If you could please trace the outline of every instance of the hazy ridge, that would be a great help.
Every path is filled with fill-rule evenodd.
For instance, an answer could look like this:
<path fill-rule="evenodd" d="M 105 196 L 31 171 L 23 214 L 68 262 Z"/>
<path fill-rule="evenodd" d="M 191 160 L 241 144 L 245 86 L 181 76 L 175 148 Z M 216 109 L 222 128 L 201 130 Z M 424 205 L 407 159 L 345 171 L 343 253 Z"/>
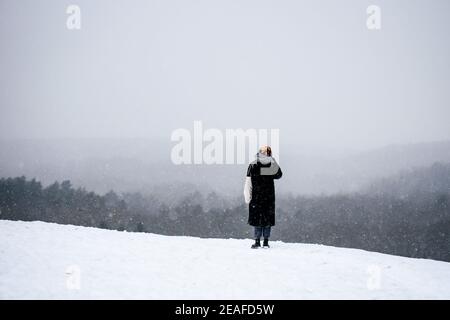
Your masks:
<path fill-rule="evenodd" d="M 29 139 L 25 140 L 0 140 L 0 177 L 24 176 L 39 179 L 44 185 L 59 180 L 71 180 L 73 184 L 101 193 L 111 190 L 122 192 L 161 193 L 161 196 L 168 196 L 194 189 L 204 192 L 213 191 L 231 196 L 241 195 L 243 176 L 247 170 L 247 165 L 173 165 L 170 159 L 171 144 L 160 140 L 140 139 L 52 139 L 47 140 Z M 284 174 L 283 180 L 277 184 L 278 193 L 298 195 L 330 194 L 361 191 L 374 181 L 417 167 L 429 166 L 436 162 L 450 163 L 450 141 L 401 145 L 392 145 L 367 151 L 353 152 L 329 153 L 299 148 L 291 149 L 281 146 L 281 164 Z"/>

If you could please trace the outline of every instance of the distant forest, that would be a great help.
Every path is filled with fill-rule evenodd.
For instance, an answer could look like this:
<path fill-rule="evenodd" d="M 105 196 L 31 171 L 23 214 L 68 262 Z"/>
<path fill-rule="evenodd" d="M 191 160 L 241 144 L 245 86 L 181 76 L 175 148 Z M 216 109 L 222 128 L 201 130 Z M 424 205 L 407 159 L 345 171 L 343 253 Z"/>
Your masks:
<path fill-rule="evenodd" d="M 273 231 L 272 240 L 320 244 L 361 249 L 411 257 L 450 261 L 450 164 L 436 164 L 430 167 L 409 170 L 392 177 L 375 182 L 361 193 L 343 194 L 328 196 L 299 196 L 277 195 L 277 224 Z M 217 193 L 202 194 L 196 191 L 182 195 L 171 204 L 162 202 L 155 196 L 136 193 L 117 194 L 113 191 L 99 195 L 81 188 L 74 188 L 69 181 L 56 182 L 44 188 L 39 181 L 19 177 L 0 179 L 0 219 L 30 221 L 41 221 L 133 232 L 148 232 L 166 235 L 178 235 L 225 238 L 252 238 L 252 229 L 247 223 L 247 208 L 242 199 L 226 200 Z"/>

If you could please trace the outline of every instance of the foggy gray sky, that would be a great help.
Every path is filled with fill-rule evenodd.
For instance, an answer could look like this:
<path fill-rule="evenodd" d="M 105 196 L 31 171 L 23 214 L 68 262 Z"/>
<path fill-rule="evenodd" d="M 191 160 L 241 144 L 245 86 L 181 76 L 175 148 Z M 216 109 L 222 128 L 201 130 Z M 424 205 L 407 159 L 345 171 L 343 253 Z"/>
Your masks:
<path fill-rule="evenodd" d="M 32 1 L 0 0 L 0 134 L 2 138 L 125 137 L 161 137 L 169 142 L 172 130 L 182 127 L 192 129 L 193 120 L 202 120 L 205 128 L 280 128 L 282 143 L 323 147 L 368 148 L 391 144 L 450 139 L 450 50 L 449 41 L 450 19 L 450 1 L 331 1 L 204 0 L 124 1 Z M 366 29 L 366 7 L 371 4 L 380 5 L 382 12 L 382 27 L 379 32 Z M 72 3 L 81 7 L 82 27 L 78 32 L 66 29 L 66 9 Z"/>

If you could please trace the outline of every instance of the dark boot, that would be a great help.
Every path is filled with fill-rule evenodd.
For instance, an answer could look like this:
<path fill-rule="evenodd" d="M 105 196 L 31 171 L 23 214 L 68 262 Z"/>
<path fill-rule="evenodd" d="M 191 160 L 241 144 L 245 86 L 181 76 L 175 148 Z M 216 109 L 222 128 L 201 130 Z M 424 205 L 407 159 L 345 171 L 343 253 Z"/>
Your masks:
<path fill-rule="evenodd" d="M 269 240 L 267 237 L 265 240 L 264 238 L 263 247 L 265 248 L 269 248 L 270 247 L 268 242 Z"/>
<path fill-rule="evenodd" d="M 256 249 L 261 247 L 260 240 L 261 239 L 255 239 L 255 243 L 251 246 L 252 249 Z"/>

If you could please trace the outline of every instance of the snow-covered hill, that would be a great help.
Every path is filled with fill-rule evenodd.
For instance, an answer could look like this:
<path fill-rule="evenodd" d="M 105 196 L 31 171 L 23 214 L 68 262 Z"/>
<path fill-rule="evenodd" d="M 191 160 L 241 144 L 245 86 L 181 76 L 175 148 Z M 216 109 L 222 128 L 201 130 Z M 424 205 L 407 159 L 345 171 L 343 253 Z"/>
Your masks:
<path fill-rule="evenodd" d="M 349 299 L 382 299 L 405 298 L 427 299 L 431 298 L 450 299 L 450 263 L 428 260 L 406 258 L 358 250 L 307 244 L 290 244 L 273 241 L 271 249 L 250 250 L 251 240 L 215 239 L 202 239 L 187 237 L 171 237 L 152 234 L 122 232 L 38 222 L 15 222 L 2 220 L 0 224 L 0 298 L 26 299 L 30 298 L 47 299 L 111 298 L 126 299 L 130 298 L 167 299 L 322 299 L 336 298 Z"/>

